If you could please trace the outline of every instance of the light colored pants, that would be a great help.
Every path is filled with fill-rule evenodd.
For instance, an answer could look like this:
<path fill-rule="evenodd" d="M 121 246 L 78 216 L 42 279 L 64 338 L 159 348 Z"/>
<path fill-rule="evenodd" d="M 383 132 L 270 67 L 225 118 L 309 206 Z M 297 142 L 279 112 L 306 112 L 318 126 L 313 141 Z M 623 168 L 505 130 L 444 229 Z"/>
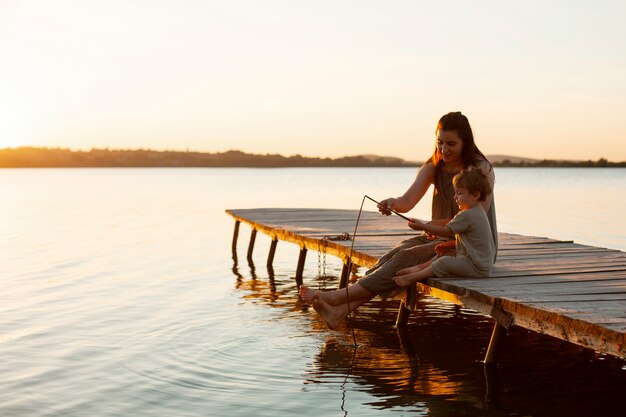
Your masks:
<path fill-rule="evenodd" d="M 369 292 L 386 297 L 393 297 L 401 291 L 393 279 L 395 275 L 399 270 L 420 264 L 429 260 L 435 256 L 435 246 L 440 243 L 448 240 L 444 238 L 437 238 L 433 240 L 428 240 L 425 235 L 420 235 L 401 242 L 392 249 L 383 255 L 375 265 L 366 272 L 365 276 L 357 282 Z"/>

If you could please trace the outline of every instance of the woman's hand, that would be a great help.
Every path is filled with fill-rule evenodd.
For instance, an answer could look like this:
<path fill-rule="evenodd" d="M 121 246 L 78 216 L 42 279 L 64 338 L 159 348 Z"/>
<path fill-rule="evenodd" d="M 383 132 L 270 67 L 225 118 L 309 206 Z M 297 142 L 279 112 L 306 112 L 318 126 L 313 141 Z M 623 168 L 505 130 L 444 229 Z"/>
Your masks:
<path fill-rule="evenodd" d="M 378 209 L 381 214 L 388 216 L 392 214 L 391 210 L 393 209 L 393 204 L 395 200 L 395 198 L 387 198 L 389 199 L 382 200 L 377 206 Z"/>

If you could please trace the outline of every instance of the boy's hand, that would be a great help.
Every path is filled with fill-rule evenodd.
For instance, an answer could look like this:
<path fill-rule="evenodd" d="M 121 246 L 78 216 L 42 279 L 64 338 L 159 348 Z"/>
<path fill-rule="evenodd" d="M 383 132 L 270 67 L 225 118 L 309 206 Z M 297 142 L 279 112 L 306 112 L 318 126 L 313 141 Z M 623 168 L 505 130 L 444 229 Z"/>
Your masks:
<path fill-rule="evenodd" d="M 432 226 L 438 226 L 436 227 L 445 226 L 450 220 L 448 219 L 439 219 L 435 220 L 432 220 L 425 223 L 425 225 Z M 438 236 L 432 233 L 428 232 L 426 232 L 428 240 L 433 240 L 437 238 Z"/>
<path fill-rule="evenodd" d="M 439 244 L 435 246 L 435 251 L 438 256 L 449 255 L 455 253 L 456 243 L 454 240 L 450 240 Z"/>
<path fill-rule="evenodd" d="M 408 225 L 411 229 L 420 231 L 423 230 L 424 225 L 425 224 L 420 221 L 416 219 L 411 219 L 411 220 L 408 224 Z"/>

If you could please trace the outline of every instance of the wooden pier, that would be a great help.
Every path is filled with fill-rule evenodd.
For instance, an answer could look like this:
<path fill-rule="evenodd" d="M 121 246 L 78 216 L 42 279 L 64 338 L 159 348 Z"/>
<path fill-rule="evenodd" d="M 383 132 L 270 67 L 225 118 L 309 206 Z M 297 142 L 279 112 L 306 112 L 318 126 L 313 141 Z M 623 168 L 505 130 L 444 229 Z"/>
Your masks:
<path fill-rule="evenodd" d="M 619 251 L 546 238 L 499 233 L 498 259 L 490 278 L 431 278 L 417 286 L 420 292 L 470 308 L 492 317 L 495 321 L 494 330 L 484 363 L 496 363 L 501 340 L 511 326 L 517 326 L 554 337 L 604 353 L 626 359 L 626 253 Z M 339 287 L 347 285 L 349 260 L 352 240 L 340 240 L 353 234 L 358 210 L 265 208 L 259 209 L 226 210 L 236 220 L 232 246 L 235 255 L 240 223 L 247 223 L 252 229 L 247 255 L 251 260 L 257 231 L 264 233 L 272 238 L 267 263 L 271 267 L 278 241 L 291 242 L 301 247 L 295 275 L 296 283 L 301 285 L 307 250 L 315 250 L 341 258 L 344 264 Z M 352 264 L 367 267 L 372 266 L 380 256 L 399 242 L 417 233 L 407 228 L 406 221 L 394 216 L 383 216 L 376 212 L 362 212 L 352 254 Z M 399 309 L 397 325 L 406 325 L 410 308 L 404 300 Z M 410 290 L 407 294 L 408 305 L 412 295 Z"/>

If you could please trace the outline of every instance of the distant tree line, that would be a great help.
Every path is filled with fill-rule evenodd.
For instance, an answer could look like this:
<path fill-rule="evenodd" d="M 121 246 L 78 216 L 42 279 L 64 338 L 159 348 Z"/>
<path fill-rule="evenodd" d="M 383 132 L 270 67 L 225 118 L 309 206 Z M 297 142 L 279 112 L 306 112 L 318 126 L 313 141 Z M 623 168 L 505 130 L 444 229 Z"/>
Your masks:
<path fill-rule="evenodd" d="M 123 150 L 95 149 L 88 151 L 73 151 L 68 149 L 23 147 L 17 148 L 0 149 L 0 167 L 157 167 L 339 167 L 387 167 L 418 166 L 415 162 L 408 162 L 398 158 L 370 156 L 348 156 L 334 159 L 328 158 L 306 157 L 299 155 L 287 157 L 275 154 L 258 155 L 245 153 L 240 151 L 229 151 L 221 153 L 208 153 L 183 151 Z"/>
<path fill-rule="evenodd" d="M 22 147 L 0 149 L 0 168 L 84 167 L 268 167 L 417 167 L 422 163 L 406 161 L 399 158 L 364 155 L 333 158 L 306 157 L 299 155 L 287 157 L 276 154 L 249 154 L 236 150 L 219 153 L 210 153 L 183 151 L 125 150 L 95 149 L 87 151 L 76 151 L 60 148 L 46 148 Z M 499 167 L 626 167 L 626 162 L 610 162 L 603 158 L 596 161 L 566 161 L 546 160 L 529 162 L 525 161 L 513 162 L 506 159 L 493 165 Z"/>
<path fill-rule="evenodd" d="M 501 161 L 493 164 L 495 167 L 626 167 L 626 161 L 622 162 L 609 162 L 606 158 L 601 158 L 596 161 L 589 160 L 585 161 L 572 161 L 550 160 L 546 159 L 538 161 L 534 161 L 530 162 L 526 161 L 513 162 L 507 159 Z"/>

